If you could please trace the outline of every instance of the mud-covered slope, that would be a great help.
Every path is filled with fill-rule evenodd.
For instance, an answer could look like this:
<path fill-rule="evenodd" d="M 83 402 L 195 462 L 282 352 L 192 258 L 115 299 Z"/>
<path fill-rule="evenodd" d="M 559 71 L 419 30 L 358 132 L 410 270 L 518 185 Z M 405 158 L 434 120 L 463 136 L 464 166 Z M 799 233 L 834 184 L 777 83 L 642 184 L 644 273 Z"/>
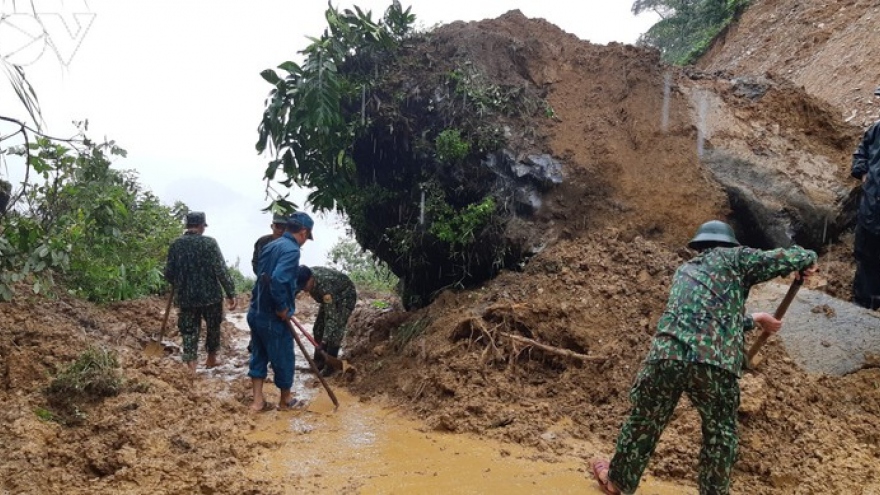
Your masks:
<path fill-rule="evenodd" d="M 757 246 L 779 246 L 795 241 L 810 247 L 821 247 L 847 227 L 852 212 L 845 162 L 856 130 L 843 124 L 832 107 L 784 80 L 769 78 L 737 78 L 665 66 L 656 51 L 617 44 L 602 46 L 583 41 L 542 20 L 513 11 L 498 18 L 472 23 L 455 22 L 408 41 L 393 64 L 383 67 L 381 81 L 365 101 L 370 130 L 355 143 L 353 155 L 362 187 L 377 190 L 351 217 L 359 241 L 389 263 L 421 305 L 429 301 L 438 289 L 455 285 L 470 286 L 492 277 L 501 268 L 513 268 L 557 238 L 569 238 L 608 224 L 624 227 L 652 239 L 678 243 L 706 219 L 728 216 L 744 239 Z M 466 218 L 466 209 L 493 198 L 496 214 L 486 226 L 460 233 L 460 245 L 439 236 L 445 224 Z M 463 159 L 445 159 L 432 147 L 443 134 L 453 130 L 471 145 Z M 452 207 L 458 220 L 441 211 Z"/>
<path fill-rule="evenodd" d="M 554 453 L 590 456 L 611 454 L 617 431 L 629 407 L 628 392 L 652 338 L 657 319 L 663 311 L 671 275 L 684 258 L 663 245 L 610 228 L 573 241 L 561 241 L 534 258 L 523 273 L 507 272 L 477 290 L 443 294 L 432 306 L 413 314 L 355 315 L 355 333 L 348 338 L 349 354 L 361 371 L 350 386 L 361 395 L 387 394 L 440 430 L 472 432 L 538 447 L 552 457 Z M 877 437 L 880 426 L 879 369 L 867 369 L 845 377 L 816 376 L 800 371 L 775 340 L 762 351 L 765 360 L 760 370 L 741 379 L 740 458 L 734 470 L 734 493 L 858 493 L 860 489 L 880 489 L 880 481 L 874 468 L 880 459 Z M 684 484 L 693 484 L 700 440 L 699 416 L 689 403 L 683 399 L 648 468 L 652 475 Z M 510 338 L 511 334 L 590 357 L 586 362 L 559 356 Z M 401 347 L 399 338 L 422 324 L 424 334 Z M 580 439 L 601 447 L 590 451 L 577 451 Z"/>
<path fill-rule="evenodd" d="M 243 438 L 250 425 L 246 408 L 220 381 L 189 377 L 188 370 L 175 359 L 148 360 L 141 351 L 149 336 L 158 332 L 165 305 L 153 298 L 100 307 L 68 297 L 53 301 L 42 296 L 21 296 L 16 301 L 0 303 L 0 434 L 0 493 L 29 494 L 64 493 L 116 493 L 139 494 L 180 493 L 280 493 L 271 480 L 250 479 L 243 471 L 256 454 L 256 448 Z M 53 378 L 89 348 L 109 349 L 118 353 L 122 382 L 118 395 L 58 405 L 45 391 Z"/>
<path fill-rule="evenodd" d="M 815 247 L 830 246 L 840 273 L 850 266 L 834 241 L 851 219 L 852 186 L 847 175 L 850 142 L 858 138 L 858 130 L 845 124 L 832 106 L 785 80 L 771 77 L 740 77 L 664 66 L 654 51 L 619 45 L 596 46 L 573 37 L 548 24 L 513 12 L 495 20 L 447 25 L 438 31 L 477 67 L 510 67 L 497 61 L 515 54 L 517 75 L 545 89 L 556 118 L 531 121 L 546 138 L 547 151 L 563 163 L 564 181 L 544 194 L 541 209 L 519 219 L 525 232 L 539 236 L 547 245 L 519 271 L 507 271 L 473 291 L 445 292 L 430 306 L 413 314 L 358 315 L 349 344 L 350 355 L 365 372 L 352 379 L 352 388 L 365 395 L 386 393 L 439 429 L 474 432 L 536 446 L 549 452 L 572 452 L 575 438 L 606 446 L 601 452 L 577 452 L 585 457 L 611 453 L 615 434 L 629 406 L 627 394 L 665 304 L 672 272 L 690 254 L 682 247 L 698 225 L 709 218 L 727 217 L 745 242 L 766 247 L 797 242 Z M 811 376 L 796 367 L 778 344 L 770 343 L 762 370 L 744 377 L 740 460 L 734 474 L 734 493 L 837 493 L 880 488 L 874 467 L 880 457 L 876 444 L 878 395 L 876 370 L 866 370 L 841 378 Z M 655 475 L 692 484 L 699 449 L 699 417 L 686 400 L 682 402 L 648 469 Z M 582 360 L 563 357 L 523 341 L 522 337 L 588 357 Z M 492 32 L 495 49 L 473 42 L 485 31 Z"/>
<path fill-rule="evenodd" d="M 717 40 L 710 51 L 697 63 L 698 67 L 712 71 L 726 71 L 738 75 L 753 75 L 772 74 L 780 78 L 785 78 L 804 88 L 809 93 L 834 105 L 842 118 L 860 127 L 869 124 L 878 117 L 878 104 L 872 93 L 880 83 L 880 63 L 876 56 L 880 47 L 880 37 L 876 36 L 880 7 L 874 0 L 823 1 L 819 0 L 756 0 L 745 12 L 741 19 Z"/>

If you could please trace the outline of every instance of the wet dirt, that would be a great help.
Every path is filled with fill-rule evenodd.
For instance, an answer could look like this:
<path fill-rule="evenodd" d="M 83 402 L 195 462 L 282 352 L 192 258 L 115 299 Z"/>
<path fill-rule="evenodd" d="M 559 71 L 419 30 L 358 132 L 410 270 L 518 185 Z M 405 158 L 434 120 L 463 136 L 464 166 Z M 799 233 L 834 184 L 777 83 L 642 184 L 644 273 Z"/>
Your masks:
<path fill-rule="evenodd" d="M 878 62 L 872 55 L 880 48 L 880 39 L 873 35 L 880 9 L 876 3 L 870 0 L 821 1 L 782 0 L 753 2 L 739 22 L 734 24 L 713 46 L 707 55 L 698 62 L 699 67 L 712 71 L 727 71 L 740 75 L 768 74 L 786 78 L 836 107 L 842 120 L 861 128 L 870 124 L 880 116 L 878 104 L 872 93 L 877 86 Z"/>
<path fill-rule="evenodd" d="M 253 477 L 281 480 L 287 494 L 359 493 L 364 495 L 409 493 L 430 494 L 489 494 L 504 493 L 523 495 L 538 493 L 575 494 L 601 494 L 582 459 L 576 456 L 550 458 L 522 446 L 466 435 L 458 435 L 433 431 L 379 401 L 361 400 L 341 390 L 338 394 L 341 405 L 336 412 L 326 395 L 320 394 L 304 412 L 276 412 L 265 414 L 255 421 L 255 430 L 246 438 L 265 449 L 251 469 Z M 696 490 L 648 478 L 639 489 L 640 494 L 670 495 L 696 493 Z M 595 450 L 590 445 L 572 446 L 577 450 Z"/>
<path fill-rule="evenodd" d="M 358 374 L 329 380 L 344 403 L 339 412 L 329 415 L 327 398 L 314 379 L 303 381 L 296 394 L 315 399 L 308 410 L 249 415 L 250 382 L 243 374 L 242 332 L 224 323 L 224 366 L 190 377 L 175 355 L 159 360 L 146 360 L 141 349 L 158 331 L 164 304 L 159 297 L 100 307 L 66 297 L 24 296 L 0 308 L 0 490 L 15 494 L 72 493 L 426 493 L 455 491 L 446 482 L 466 480 L 465 489 L 536 493 L 596 490 L 584 467 L 588 458 L 612 454 L 617 431 L 629 408 L 628 393 L 666 301 L 672 272 L 690 253 L 681 247 L 701 222 L 728 213 L 727 198 L 700 166 L 692 93 L 688 89 L 671 92 L 667 119 L 661 120 L 666 70 L 651 51 L 618 45 L 592 46 L 543 22 L 510 16 L 482 23 L 456 24 L 461 40 L 477 39 L 482 28 L 547 42 L 522 46 L 521 75 L 548 87 L 548 99 L 558 119 L 536 122 L 556 155 L 571 163 L 567 183 L 547 197 L 540 214 L 547 246 L 519 270 L 506 272 L 479 288 L 443 292 L 431 306 L 408 314 L 397 305 L 359 303 L 344 349 Z M 733 494 L 880 493 L 880 369 L 868 367 L 842 377 L 807 372 L 776 338 L 762 349 L 763 365 L 741 378 L 740 453 L 733 475 Z M 754 149 L 783 150 L 779 135 L 789 132 L 793 149 L 821 155 L 806 161 L 812 168 L 804 183 L 818 189 L 846 173 L 847 133 L 831 125 L 813 126 L 808 114 L 820 107 L 802 102 L 799 91 L 783 88 L 769 108 L 730 100 L 719 82 L 680 80 L 723 96 L 716 106 L 759 128 L 720 122 L 709 138 Z M 125 383 L 118 396 L 80 405 L 81 424 L 59 423 L 43 391 L 56 371 L 94 344 L 117 350 Z M 641 493 L 694 493 L 700 437 L 700 417 L 684 399 L 659 443 Z M 848 301 L 853 270 L 851 236 L 831 240 L 820 261 L 826 294 Z M 510 338 L 510 334 L 591 358 L 580 361 Z M 172 314 L 167 342 L 179 343 Z M 314 308 L 303 304 L 303 322 L 314 317 Z M 776 301 L 771 294 L 760 309 L 772 311 Z"/>

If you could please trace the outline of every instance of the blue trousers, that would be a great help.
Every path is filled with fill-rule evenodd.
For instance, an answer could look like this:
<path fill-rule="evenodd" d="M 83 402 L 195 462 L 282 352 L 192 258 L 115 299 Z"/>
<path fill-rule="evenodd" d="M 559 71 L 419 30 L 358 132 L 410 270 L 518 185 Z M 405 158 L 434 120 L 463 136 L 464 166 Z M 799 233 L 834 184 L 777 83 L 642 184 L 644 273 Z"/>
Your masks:
<path fill-rule="evenodd" d="M 293 339 L 285 323 L 274 314 L 250 310 L 247 316 L 247 321 L 251 331 L 251 353 L 248 376 L 257 379 L 266 379 L 268 372 L 268 366 L 271 365 L 274 377 L 274 384 L 280 389 L 284 390 L 291 389 L 293 384 L 295 358 L 293 346 Z"/>

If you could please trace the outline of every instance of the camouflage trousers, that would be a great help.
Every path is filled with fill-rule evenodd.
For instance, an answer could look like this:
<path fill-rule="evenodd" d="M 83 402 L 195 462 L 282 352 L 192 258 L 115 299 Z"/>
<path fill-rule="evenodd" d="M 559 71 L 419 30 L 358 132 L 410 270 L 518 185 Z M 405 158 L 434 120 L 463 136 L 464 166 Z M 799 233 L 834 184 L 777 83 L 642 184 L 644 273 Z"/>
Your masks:
<path fill-rule="evenodd" d="M 183 347 L 182 361 L 187 362 L 194 361 L 197 357 L 198 344 L 200 332 L 201 322 L 204 318 L 206 326 L 206 340 L 205 347 L 208 353 L 218 352 L 220 345 L 220 329 L 223 318 L 222 302 L 210 305 L 197 307 L 179 308 L 178 315 L 178 328 L 181 335 Z"/>
<path fill-rule="evenodd" d="M 356 305 L 357 297 L 355 293 L 346 291 L 336 296 L 333 305 L 326 309 L 322 304 L 313 326 L 314 338 L 326 347 L 331 346 L 336 347 L 340 346 L 345 335 L 347 322 Z M 334 314 L 328 315 L 329 311 Z"/>
<path fill-rule="evenodd" d="M 737 412 L 740 400 L 739 386 L 736 375 L 711 365 L 673 360 L 647 362 L 640 371 L 630 394 L 632 409 L 619 434 L 615 454 L 610 465 L 609 477 L 617 488 L 624 493 L 634 493 L 657 443 L 684 391 L 700 414 L 702 425 L 702 445 L 699 461 L 699 490 L 701 495 L 728 494 L 731 470 L 736 459 L 738 447 L 737 426 Z"/>

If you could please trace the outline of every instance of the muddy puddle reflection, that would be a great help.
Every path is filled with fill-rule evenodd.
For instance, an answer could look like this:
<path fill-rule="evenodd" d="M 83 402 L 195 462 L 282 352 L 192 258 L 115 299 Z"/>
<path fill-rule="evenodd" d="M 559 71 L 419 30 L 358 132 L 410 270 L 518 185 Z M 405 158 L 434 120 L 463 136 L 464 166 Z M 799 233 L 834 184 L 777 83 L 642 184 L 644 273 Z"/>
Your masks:
<path fill-rule="evenodd" d="M 549 460 L 551 455 L 516 445 L 459 434 L 451 434 L 427 430 L 424 425 L 377 401 L 362 401 L 330 382 L 341 406 L 334 412 L 333 404 L 314 376 L 303 368 L 306 362 L 297 349 L 296 394 L 310 401 L 308 407 L 297 411 L 271 411 L 254 416 L 254 429 L 247 437 L 264 451 L 249 470 L 257 478 L 282 480 L 288 494 L 506 494 L 601 494 L 584 463 L 591 453 L 602 450 L 587 444 L 576 445 L 571 456 Z M 242 329 L 242 335 L 236 338 L 236 347 L 244 355 L 228 361 L 222 367 L 204 372 L 226 380 L 240 379 L 246 372 L 247 327 L 242 315 L 231 315 L 229 319 Z M 645 495 L 695 494 L 697 490 L 646 479 L 637 493 Z M 266 386 L 267 400 L 277 401 L 277 388 Z"/>

